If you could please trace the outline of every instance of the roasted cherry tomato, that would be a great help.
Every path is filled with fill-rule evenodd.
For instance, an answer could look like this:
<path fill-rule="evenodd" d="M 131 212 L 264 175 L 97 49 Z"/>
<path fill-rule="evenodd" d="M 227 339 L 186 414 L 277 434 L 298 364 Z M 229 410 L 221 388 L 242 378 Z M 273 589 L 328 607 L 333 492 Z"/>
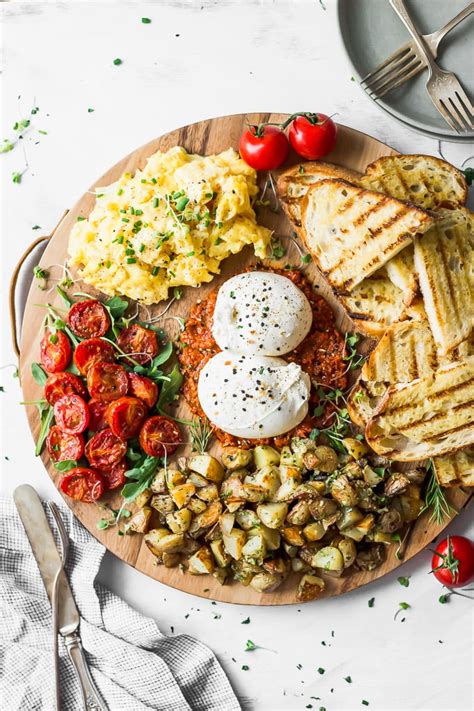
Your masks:
<path fill-rule="evenodd" d="M 58 331 L 54 334 L 47 330 L 41 342 L 41 362 L 43 366 L 48 372 L 53 373 L 64 371 L 70 363 L 72 351 L 70 341 L 62 331 Z"/>
<path fill-rule="evenodd" d="M 88 407 L 84 400 L 79 395 L 74 394 L 70 395 L 66 395 L 56 401 L 53 410 L 56 423 L 62 430 L 68 434 L 79 434 L 85 431 L 89 423 L 89 412 Z"/>
<path fill-rule="evenodd" d="M 61 491 L 73 499 L 87 503 L 91 503 L 101 498 L 105 489 L 105 484 L 103 476 L 97 471 L 93 469 L 84 467 L 76 467 L 65 474 L 60 484 Z"/>
<path fill-rule="evenodd" d="M 60 426 L 54 425 L 50 429 L 46 439 L 46 446 L 49 454 L 52 461 L 56 462 L 70 460 L 78 461 L 84 453 L 84 441 L 83 436 L 79 434 L 75 435 L 68 434 L 61 430 Z"/>
<path fill-rule="evenodd" d="M 147 414 L 147 408 L 143 401 L 137 398 L 127 396 L 115 400 L 109 404 L 106 415 L 107 421 L 111 430 L 114 434 L 122 439 L 129 439 L 137 435 L 144 420 Z"/>
<path fill-rule="evenodd" d="M 250 127 L 241 135 L 239 146 L 240 153 L 242 157 L 248 165 L 257 170 L 271 170 L 280 166 L 285 160 L 288 154 L 289 146 L 287 138 L 284 132 L 279 128 L 275 126 L 263 126 L 261 127 Z"/>
<path fill-rule="evenodd" d="M 68 324 L 76 336 L 86 339 L 104 336 L 110 327 L 110 318 L 108 313 L 104 306 L 97 300 L 85 300 L 73 304 L 68 313 Z"/>
<path fill-rule="evenodd" d="M 158 398 L 159 391 L 156 383 L 148 377 L 139 375 L 130 371 L 128 374 L 129 388 L 129 393 L 143 401 L 150 410 L 154 406 Z"/>
<path fill-rule="evenodd" d="M 112 344 L 99 338 L 92 338 L 80 342 L 76 348 L 74 354 L 74 362 L 81 374 L 86 375 L 90 367 L 94 364 L 101 361 L 106 362 L 115 362 L 115 350 Z"/>
<path fill-rule="evenodd" d="M 50 405 L 54 405 L 57 400 L 65 395 L 76 394 L 84 398 L 87 398 L 87 390 L 82 380 L 77 376 L 68 372 L 63 372 L 50 375 L 45 385 L 45 398 Z"/>
<path fill-rule="evenodd" d="M 469 583 L 474 577 L 474 543 L 470 540 L 464 537 L 463 536 L 449 536 L 438 544 L 436 551 L 432 559 L 432 571 L 437 580 L 447 587 L 451 588 L 462 587 Z"/>
<path fill-rule="evenodd" d="M 309 113 L 303 116 L 298 116 L 291 122 L 289 130 L 289 141 L 296 152 L 303 157 L 309 160 L 315 160 L 321 158 L 334 149 L 336 143 L 337 133 L 337 127 L 330 117 L 321 113 L 313 114 Z"/>
<path fill-rule="evenodd" d="M 153 416 L 146 420 L 141 429 L 139 437 L 140 447 L 150 456 L 159 457 L 172 454 L 177 448 L 181 441 L 181 435 L 177 424 L 169 418 L 157 415 Z"/>
<path fill-rule="evenodd" d="M 126 459 L 125 458 L 108 468 L 99 470 L 99 473 L 103 476 L 105 483 L 107 489 L 114 489 L 124 485 L 126 482 L 126 478 L 125 473 L 128 468 Z"/>
<path fill-rule="evenodd" d="M 90 395 L 94 398 L 110 401 L 123 397 L 128 392 L 128 382 L 127 373 L 123 367 L 115 363 L 99 362 L 93 365 L 88 369 L 87 376 L 87 384 Z"/>
<path fill-rule="evenodd" d="M 92 466 L 101 469 L 110 468 L 124 457 L 126 453 L 127 447 L 126 442 L 115 436 L 110 429 L 105 429 L 92 436 L 92 437 L 87 443 L 85 449 L 85 453 L 88 460 Z"/>
<path fill-rule="evenodd" d="M 155 358 L 159 351 L 158 343 L 156 334 L 153 330 L 145 328 L 138 324 L 133 324 L 121 331 L 117 339 L 118 345 L 125 353 L 130 354 L 134 361 L 143 365 L 149 363 Z"/>
<path fill-rule="evenodd" d="M 106 418 L 106 412 L 109 403 L 106 401 L 92 398 L 88 403 L 90 419 L 89 422 L 89 429 L 93 432 L 98 432 L 104 429 L 108 426 Z"/>

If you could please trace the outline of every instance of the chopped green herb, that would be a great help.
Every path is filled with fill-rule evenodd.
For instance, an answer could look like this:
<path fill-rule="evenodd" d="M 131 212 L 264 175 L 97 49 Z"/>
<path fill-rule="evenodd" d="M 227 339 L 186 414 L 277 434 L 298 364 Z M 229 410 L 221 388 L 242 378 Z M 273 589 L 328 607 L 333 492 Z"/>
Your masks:
<path fill-rule="evenodd" d="M 141 20 L 142 23 L 145 24 L 151 24 L 152 20 L 151 19 L 146 17 L 142 17 Z"/>
<path fill-rule="evenodd" d="M 241 669 L 245 671 L 248 671 L 249 670 L 249 666 L 247 665 L 242 665 Z"/>
<path fill-rule="evenodd" d="M 257 650 L 257 645 L 254 644 L 251 640 L 247 640 L 246 645 L 245 651 L 254 651 L 256 648 Z"/>
<path fill-rule="evenodd" d="M 77 222 L 85 221 L 87 219 L 83 216 L 77 216 L 76 219 Z"/>
<path fill-rule="evenodd" d="M 246 619 L 241 622 L 241 624 L 249 624 L 250 622 L 250 617 L 247 617 Z"/>
<path fill-rule="evenodd" d="M 4 139 L 2 145 L 0 145 L 0 154 L 2 154 L 11 151 L 14 147 L 14 143 L 7 139 Z"/>
<path fill-rule="evenodd" d="M 369 704 L 370 703 L 366 700 L 363 700 L 361 701 L 362 705 L 368 706 Z"/>
<path fill-rule="evenodd" d="M 311 255 L 307 254 L 305 256 L 304 254 L 301 258 L 302 263 L 306 264 L 310 263 L 311 259 Z"/>
<path fill-rule="evenodd" d="M 348 677 L 344 677 L 344 679 L 348 684 L 352 683 L 352 679 L 351 676 L 346 676 Z"/>
<path fill-rule="evenodd" d="M 122 63 L 122 59 L 118 58 L 116 58 L 113 60 L 113 64 L 117 66 L 117 65 L 121 65 Z"/>
<path fill-rule="evenodd" d="M 303 165 L 300 165 L 298 169 L 298 173 L 300 174 L 304 174 L 305 173 L 305 169 Z"/>
<path fill-rule="evenodd" d="M 280 239 L 276 238 L 272 239 L 270 244 L 271 252 L 271 258 L 277 259 L 281 259 L 286 254 L 286 250 L 282 243 Z"/>
<path fill-rule="evenodd" d="M 374 606 L 375 598 L 373 597 L 368 600 L 368 606 L 369 608 L 373 608 Z"/>
<path fill-rule="evenodd" d="M 319 667 L 317 671 L 321 675 L 325 673 L 325 669 L 321 667 Z"/>
<path fill-rule="evenodd" d="M 93 108 L 89 108 L 87 109 L 88 113 L 91 113 L 95 111 L 95 109 Z"/>
<path fill-rule="evenodd" d="M 151 273 L 154 277 L 158 276 L 159 272 L 159 267 L 154 266 L 151 272 Z"/>
<path fill-rule="evenodd" d="M 12 181 L 17 184 L 21 183 L 22 177 L 22 173 L 18 172 L 13 172 L 12 175 Z"/>
<path fill-rule="evenodd" d="M 444 594 L 439 597 L 439 603 L 444 604 L 448 603 L 450 599 L 450 594 Z"/>
<path fill-rule="evenodd" d="M 128 257 L 126 261 L 127 261 L 128 264 L 135 264 L 137 261 L 135 257 Z"/>
<path fill-rule="evenodd" d="M 180 300 L 183 294 L 183 290 L 178 287 L 175 287 L 173 291 L 173 295 L 176 300 Z"/>
<path fill-rule="evenodd" d="M 397 579 L 400 585 L 407 587 L 409 586 L 409 577 L 398 577 Z"/>

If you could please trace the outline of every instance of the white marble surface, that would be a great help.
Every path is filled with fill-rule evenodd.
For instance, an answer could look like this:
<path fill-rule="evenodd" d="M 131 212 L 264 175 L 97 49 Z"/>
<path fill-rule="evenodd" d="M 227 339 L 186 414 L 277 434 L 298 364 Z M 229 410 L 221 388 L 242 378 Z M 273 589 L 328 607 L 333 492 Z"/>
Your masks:
<path fill-rule="evenodd" d="M 99 174 L 130 150 L 175 127 L 207 117 L 235 112 L 317 110 L 338 114 L 338 121 L 368 132 L 402 151 L 436 153 L 436 142 L 406 130 L 375 109 L 351 78 L 352 72 L 338 38 L 335 0 L 326 0 L 326 11 L 317 0 L 244 2 L 237 0 L 174 1 L 170 2 L 2 2 L 0 8 L 3 29 L 2 138 L 10 137 L 12 123 L 26 116 L 33 105 L 40 107 L 22 144 L 0 158 L 2 194 L 1 282 L 3 291 L 1 398 L 2 408 L 1 491 L 9 494 L 18 483 L 31 482 L 44 497 L 58 498 L 39 460 L 35 459 L 17 381 L 12 378 L 14 357 L 10 344 L 5 290 L 13 267 L 31 239 L 53 227 L 62 213 Z M 99 579 L 147 615 L 153 616 L 165 632 L 190 632 L 217 652 L 245 708 L 261 711 L 320 709 L 350 711 L 362 708 L 362 699 L 368 700 L 371 709 L 464 711 L 472 707 L 472 604 L 459 596 L 446 605 L 439 605 L 440 587 L 428 573 L 430 554 L 425 551 L 395 573 L 358 592 L 298 608 L 261 609 L 210 603 L 161 586 L 107 554 Z M 446 145 L 444 154 L 458 165 L 473 151 L 467 146 Z M 449 531 L 472 534 L 472 512 L 456 518 Z M 411 604 L 404 621 L 392 619 L 400 601 Z M 25 154 L 29 165 L 20 185 L 12 183 L 11 174 L 24 168 Z M 247 638 L 264 649 L 244 653 Z M 411 577 L 408 590 L 396 581 L 399 574 Z M 375 606 L 370 610 L 366 601 L 375 596 Z M 143 16 L 153 19 L 150 25 L 140 23 Z M 124 61 L 120 67 L 112 63 L 117 56 Z"/>

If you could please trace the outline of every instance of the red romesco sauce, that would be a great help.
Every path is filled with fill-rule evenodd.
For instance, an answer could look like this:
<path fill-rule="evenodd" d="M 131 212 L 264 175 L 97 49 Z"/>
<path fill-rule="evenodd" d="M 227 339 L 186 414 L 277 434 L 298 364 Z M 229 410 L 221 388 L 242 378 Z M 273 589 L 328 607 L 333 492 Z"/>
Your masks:
<path fill-rule="evenodd" d="M 345 389 L 347 384 L 344 339 L 336 329 L 334 315 L 328 303 L 316 293 L 310 282 L 298 270 L 288 271 L 265 269 L 289 278 L 307 297 L 313 310 L 313 320 L 311 330 L 298 348 L 284 356 L 285 361 L 297 362 L 311 378 L 312 382 L 331 388 Z M 205 299 L 194 305 L 187 320 L 185 328 L 180 337 L 178 355 L 184 379 L 182 391 L 193 414 L 201 418 L 205 416 L 199 402 L 197 391 L 199 373 L 209 359 L 221 350 L 215 341 L 212 334 L 213 315 L 217 296 L 217 289 Z M 321 425 L 330 413 L 330 409 L 322 417 L 314 418 L 311 414 L 318 402 L 316 392 L 317 388 L 313 387 L 311 392 L 308 415 L 296 428 L 276 438 L 264 439 L 243 439 L 235 437 L 214 427 L 214 433 L 224 446 L 254 447 L 258 444 L 269 444 L 281 447 L 287 444 L 293 436 L 306 437 L 314 427 Z"/>

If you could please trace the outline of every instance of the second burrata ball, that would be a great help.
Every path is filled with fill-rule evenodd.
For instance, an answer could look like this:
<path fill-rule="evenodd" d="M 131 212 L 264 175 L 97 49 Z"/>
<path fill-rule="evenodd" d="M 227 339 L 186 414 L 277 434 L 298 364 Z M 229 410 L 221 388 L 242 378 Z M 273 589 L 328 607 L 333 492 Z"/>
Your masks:
<path fill-rule="evenodd" d="M 312 309 L 307 297 L 290 279 L 277 274 L 257 271 L 236 275 L 225 282 L 219 290 L 214 311 L 212 333 L 220 349 L 240 353 L 267 356 L 281 356 L 295 349 L 304 339 L 310 330 L 312 322 Z"/>

